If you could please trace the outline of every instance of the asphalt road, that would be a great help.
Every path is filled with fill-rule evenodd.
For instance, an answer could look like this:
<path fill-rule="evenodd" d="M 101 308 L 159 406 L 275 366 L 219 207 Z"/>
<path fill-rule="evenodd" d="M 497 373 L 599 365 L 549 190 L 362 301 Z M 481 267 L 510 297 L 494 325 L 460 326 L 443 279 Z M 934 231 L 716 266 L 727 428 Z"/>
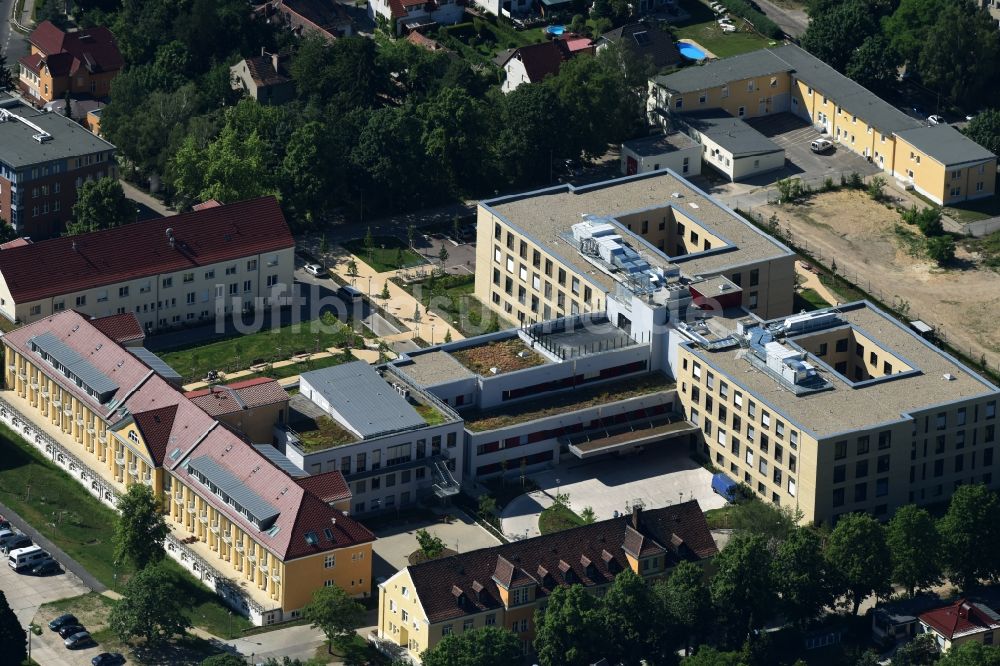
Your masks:
<path fill-rule="evenodd" d="M 778 25 L 789 36 L 797 38 L 802 36 L 808 25 L 808 17 L 804 11 L 800 9 L 790 9 L 781 7 L 767 0 L 756 0 L 756 2 L 768 17 Z"/>
<path fill-rule="evenodd" d="M 28 54 L 29 48 L 26 38 L 11 27 L 10 22 L 10 16 L 15 0 L 0 0 L 0 51 L 6 55 L 8 66 L 12 67 L 20 58 Z"/>

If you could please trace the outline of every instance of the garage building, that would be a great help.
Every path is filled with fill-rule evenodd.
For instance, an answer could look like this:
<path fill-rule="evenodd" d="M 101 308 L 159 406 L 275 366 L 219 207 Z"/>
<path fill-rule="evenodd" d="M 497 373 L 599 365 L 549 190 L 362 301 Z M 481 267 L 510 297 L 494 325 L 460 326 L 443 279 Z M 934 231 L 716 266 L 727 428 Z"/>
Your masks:
<path fill-rule="evenodd" d="M 717 109 L 672 116 L 672 120 L 687 133 L 689 137 L 702 145 L 704 163 L 722 173 L 732 181 L 742 180 L 782 168 L 785 163 L 785 153 L 781 147 L 740 119 Z"/>

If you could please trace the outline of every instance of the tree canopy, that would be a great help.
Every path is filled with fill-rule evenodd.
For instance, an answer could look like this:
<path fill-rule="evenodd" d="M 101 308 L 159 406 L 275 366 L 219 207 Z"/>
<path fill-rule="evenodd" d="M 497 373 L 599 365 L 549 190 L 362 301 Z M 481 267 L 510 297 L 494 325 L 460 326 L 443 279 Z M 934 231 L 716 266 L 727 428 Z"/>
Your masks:
<path fill-rule="evenodd" d="M 752 630 L 762 628 L 774 611 L 775 593 L 771 572 L 771 555 L 765 538 L 759 534 L 740 532 L 735 535 L 726 547 L 715 559 L 716 572 L 710 583 L 711 598 L 721 619 L 730 645 L 740 645 Z"/>
<path fill-rule="evenodd" d="M 150 487 L 140 483 L 134 483 L 119 497 L 117 505 L 119 512 L 115 526 L 115 559 L 118 564 L 130 563 L 137 569 L 142 569 L 150 565 L 161 561 L 164 557 L 163 545 L 169 530 L 162 512 L 159 498 L 154 495 Z"/>
<path fill-rule="evenodd" d="M 835 580 L 851 603 L 853 612 L 857 614 L 861 601 L 871 594 L 884 595 L 889 591 L 889 580 L 891 572 L 891 559 L 882 527 L 876 519 L 866 514 L 854 513 L 842 516 L 828 539 L 825 552 L 826 560 Z"/>
<path fill-rule="evenodd" d="M 1000 503 L 996 495 L 983 484 L 960 486 L 953 494 L 946 514 L 938 523 L 943 545 L 944 564 L 952 582 L 963 591 L 975 586 L 980 578 L 989 577 L 997 572 L 1000 555 L 1000 529 L 995 520 Z"/>
<path fill-rule="evenodd" d="M 520 639 L 513 633 L 504 628 L 493 626 L 486 626 L 474 630 L 446 636 L 434 646 L 421 654 L 421 660 L 424 666 L 506 666 L 517 663 L 523 656 Z"/>
<path fill-rule="evenodd" d="M 336 586 L 325 586 L 314 590 L 312 601 L 303 610 L 303 617 L 314 627 L 321 629 L 325 634 L 330 645 L 342 645 L 349 639 L 355 635 L 355 631 L 364 621 L 364 607 L 349 597 L 344 590 Z"/>
<path fill-rule="evenodd" d="M 552 593 L 544 610 L 536 611 L 534 621 L 536 631 L 534 646 L 540 666 L 589 666 L 604 656 L 605 645 L 599 600 L 579 585 L 565 587 L 557 587 Z"/>
<path fill-rule="evenodd" d="M 117 179 L 107 177 L 84 182 L 77 192 L 77 200 L 73 207 L 73 220 L 67 224 L 66 233 L 72 235 L 116 227 L 136 221 L 136 210 L 133 203 L 126 198 L 121 184 Z"/>
<path fill-rule="evenodd" d="M 109 627 L 124 643 L 135 637 L 144 638 L 147 644 L 154 644 L 175 635 L 183 634 L 190 625 L 185 612 L 189 601 L 180 595 L 169 574 L 162 569 L 162 565 L 154 565 L 138 570 L 126 584 L 121 598 L 113 607 L 109 616 Z"/>
<path fill-rule="evenodd" d="M 913 505 L 907 505 L 899 509 L 888 524 L 886 532 L 886 541 L 890 551 L 892 566 L 892 582 L 903 586 L 911 596 L 918 590 L 930 587 L 941 581 L 940 554 L 941 540 L 935 520 L 926 510 Z"/>
<path fill-rule="evenodd" d="M 968 124 L 963 131 L 969 138 L 995 154 L 1000 154 L 1000 109 L 990 109 L 977 114 Z"/>
<path fill-rule="evenodd" d="M 10 607 L 4 592 L 0 589 L 0 642 L 3 646 L 4 657 L 10 664 L 20 664 L 27 660 L 27 654 L 26 645 L 27 635 L 13 611 Z"/>

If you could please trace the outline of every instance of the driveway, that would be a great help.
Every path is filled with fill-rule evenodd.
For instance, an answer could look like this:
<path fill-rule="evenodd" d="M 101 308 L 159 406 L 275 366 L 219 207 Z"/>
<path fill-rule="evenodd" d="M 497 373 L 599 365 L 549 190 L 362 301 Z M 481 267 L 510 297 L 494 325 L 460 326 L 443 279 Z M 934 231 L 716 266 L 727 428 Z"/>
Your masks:
<path fill-rule="evenodd" d="M 598 520 L 613 518 L 615 511 L 626 514 L 631 506 L 639 502 L 646 508 L 657 508 L 697 498 L 703 511 L 723 506 L 724 500 L 711 489 L 711 473 L 689 458 L 686 448 L 666 443 L 647 448 L 643 453 L 625 457 L 606 457 L 591 461 L 564 462 L 552 469 L 529 475 L 541 490 L 516 498 L 505 507 L 502 513 L 503 532 L 510 538 L 522 538 L 538 535 L 537 524 L 541 510 L 550 505 L 557 492 L 568 494 L 571 508 L 578 513 L 588 506 L 593 509 Z"/>

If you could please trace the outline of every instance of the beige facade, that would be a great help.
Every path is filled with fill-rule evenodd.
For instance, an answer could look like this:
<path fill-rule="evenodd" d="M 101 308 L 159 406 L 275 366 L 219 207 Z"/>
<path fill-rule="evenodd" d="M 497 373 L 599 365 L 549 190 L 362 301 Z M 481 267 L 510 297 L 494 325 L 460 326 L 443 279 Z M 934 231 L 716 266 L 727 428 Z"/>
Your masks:
<path fill-rule="evenodd" d="M 791 313 L 794 281 L 794 254 L 673 172 L 659 171 L 580 188 L 566 186 L 480 203 L 477 215 L 476 296 L 504 318 L 525 323 L 605 310 L 607 295 L 614 293 L 619 279 L 599 270 L 582 256 L 571 238 L 572 225 L 580 221 L 583 213 L 614 221 L 623 236 L 653 265 L 666 269 L 677 268 L 687 276 L 724 275 L 743 289 L 742 305 L 766 318 Z"/>
<path fill-rule="evenodd" d="M 689 419 L 701 428 L 703 453 L 718 470 L 747 485 L 762 499 L 802 511 L 805 522 L 830 522 L 843 513 L 865 511 L 885 520 L 902 505 L 944 503 L 959 484 L 976 483 L 1000 487 L 996 464 L 998 389 L 876 311 L 852 306 L 843 319 L 853 324 L 789 338 L 813 364 L 825 366 L 823 374 L 830 386 L 814 393 L 798 395 L 729 351 L 708 352 L 693 345 L 679 346 L 676 370 L 679 398 Z M 863 333 L 880 325 L 879 334 Z"/>

